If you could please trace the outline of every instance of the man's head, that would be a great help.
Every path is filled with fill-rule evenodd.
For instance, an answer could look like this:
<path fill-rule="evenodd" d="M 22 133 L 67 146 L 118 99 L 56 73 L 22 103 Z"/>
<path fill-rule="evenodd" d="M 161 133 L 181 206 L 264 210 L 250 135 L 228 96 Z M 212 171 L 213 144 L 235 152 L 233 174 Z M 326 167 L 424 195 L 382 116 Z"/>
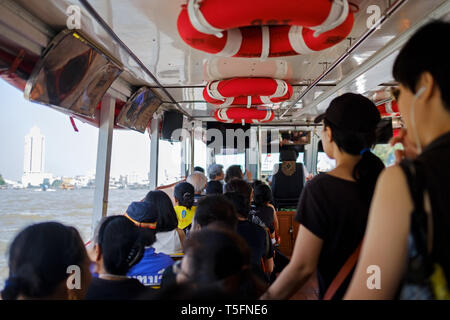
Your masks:
<path fill-rule="evenodd" d="M 210 180 L 214 180 L 219 181 L 224 179 L 224 177 L 223 166 L 219 164 L 212 164 L 208 169 L 208 175 Z"/>
<path fill-rule="evenodd" d="M 194 218 L 193 229 L 200 229 L 205 227 L 212 223 L 219 222 L 226 225 L 232 229 L 235 229 L 237 224 L 237 215 L 234 208 L 233 204 L 226 198 L 222 195 L 209 195 L 200 200 L 198 204 Z"/>
<path fill-rule="evenodd" d="M 195 194 L 202 194 L 205 188 L 207 183 L 207 179 L 205 175 L 203 173 L 199 172 L 194 172 L 186 179 L 186 183 L 187 182 L 194 186 Z"/>

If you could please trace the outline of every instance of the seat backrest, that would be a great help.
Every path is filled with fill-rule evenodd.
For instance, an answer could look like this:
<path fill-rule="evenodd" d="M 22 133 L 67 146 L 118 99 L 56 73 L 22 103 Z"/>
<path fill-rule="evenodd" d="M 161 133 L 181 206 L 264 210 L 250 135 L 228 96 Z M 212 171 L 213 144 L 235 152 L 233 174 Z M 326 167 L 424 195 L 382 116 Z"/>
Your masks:
<path fill-rule="evenodd" d="M 304 178 L 303 163 L 297 163 L 290 161 L 278 164 L 276 168 L 277 172 L 272 179 L 272 192 L 274 204 L 278 208 L 285 206 L 289 207 L 296 206 L 300 195 L 303 189 L 304 182 Z"/>

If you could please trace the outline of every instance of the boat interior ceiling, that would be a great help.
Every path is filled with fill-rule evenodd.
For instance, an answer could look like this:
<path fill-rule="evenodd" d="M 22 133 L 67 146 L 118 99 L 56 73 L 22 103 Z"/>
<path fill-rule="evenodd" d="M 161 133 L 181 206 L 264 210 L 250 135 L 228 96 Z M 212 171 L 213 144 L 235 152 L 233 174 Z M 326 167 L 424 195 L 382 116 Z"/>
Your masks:
<path fill-rule="evenodd" d="M 66 28 L 66 10 L 71 4 L 81 7 L 81 31 L 99 47 L 122 63 L 124 71 L 107 92 L 124 102 L 141 86 L 149 86 L 163 101 L 162 110 L 177 109 L 193 120 L 214 121 L 212 114 L 217 107 L 205 101 L 202 93 L 207 81 L 241 77 L 268 77 L 284 79 L 293 86 L 293 94 L 290 99 L 274 107 L 275 118 L 270 124 L 304 126 L 312 124 L 312 119 L 326 109 L 331 99 L 346 92 L 357 92 L 373 98 L 376 93 L 387 89 L 395 83 L 392 77 L 392 66 L 399 49 L 414 31 L 432 19 L 450 19 L 449 0 L 349 0 L 355 19 L 353 28 L 347 39 L 328 49 L 311 54 L 269 58 L 262 60 L 258 58 L 228 58 L 206 53 L 190 47 L 181 38 L 177 29 L 177 19 L 185 0 L 2 0 L 0 4 L 0 23 L 1 44 L 9 44 L 9 49 L 20 46 L 38 59 L 53 37 Z M 372 14 L 368 8 L 375 5 L 381 8 L 380 26 L 367 26 Z M 266 64 L 273 64 L 275 68 L 268 68 Z"/>

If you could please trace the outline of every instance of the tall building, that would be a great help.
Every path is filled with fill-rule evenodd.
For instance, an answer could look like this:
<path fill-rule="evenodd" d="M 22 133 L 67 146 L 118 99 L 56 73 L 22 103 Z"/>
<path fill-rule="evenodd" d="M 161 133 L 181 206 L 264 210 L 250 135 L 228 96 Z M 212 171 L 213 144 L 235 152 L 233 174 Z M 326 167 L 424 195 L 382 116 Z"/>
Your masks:
<path fill-rule="evenodd" d="M 24 172 L 22 178 L 22 183 L 25 187 L 30 186 L 40 186 L 47 178 L 51 183 L 52 175 L 45 173 L 44 164 L 45 166 L 45 136 L 41 134 L 40 129 L 36 126 L 30 129 L 30 133 L 25 136 L 24 159 Z"/>
<path fill-rule="evenodd" d="M 44 173 L 45 155 L 45 136 L 41 134 L 40 130 L 36 125 L 31 129 L 29 134 L 25 136 L 24 169 L 24 174 L 31 173 Z"/>

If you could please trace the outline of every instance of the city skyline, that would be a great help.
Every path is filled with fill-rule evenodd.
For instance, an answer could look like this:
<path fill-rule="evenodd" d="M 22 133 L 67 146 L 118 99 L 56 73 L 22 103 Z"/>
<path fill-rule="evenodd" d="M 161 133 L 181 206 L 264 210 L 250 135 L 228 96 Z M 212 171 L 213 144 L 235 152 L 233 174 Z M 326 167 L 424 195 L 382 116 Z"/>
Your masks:
<path fill-rule="evenodd" d="M 2 96 L 2 101 L 0 105 L 0 150 L 2 150 L 2 157 L 0 157 L 0 173 L 4 179 L 12 181 L 20 181 L 24 171 L 24 138 L 33 126 L 38 126 L 45 137 L 45 171 L 51 173 L 56 177 L 60 176 L 71 177 L 95 174 L 97 149 L 98 129 L 91 125 L 75 120 L 79 131 L 75 132 L 68 116 L 51 108 L 30 102 L 24 99 L 22 92 L 3 81 L 0 81 L 0 92 Z M 148 135 L 128 130 L 114 130 L 111 167 L 111 176 L 116 177 L 127 174 L 136 173 L 145 175 L 149 172 L 150 154 L 150 141 Z"/>

